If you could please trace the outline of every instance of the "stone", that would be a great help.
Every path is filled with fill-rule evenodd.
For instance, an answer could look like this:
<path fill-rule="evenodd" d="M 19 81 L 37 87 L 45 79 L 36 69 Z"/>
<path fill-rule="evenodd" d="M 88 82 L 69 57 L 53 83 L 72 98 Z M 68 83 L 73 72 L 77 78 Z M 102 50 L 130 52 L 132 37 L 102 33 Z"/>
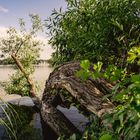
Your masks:
<path fill-rule="evenodd" d="M 69 109 L 61 107 L 62 106 L 58 106 L 57 109 L 61 111 L 75 126 L 82 132 L 83 132 L 87 124 L 88 122 L 89 124 L 89 121 L 84 115 L 80 114 L 77 108 L 73 106 L 72 105 Z"/>
<path fill-rule="evenodd" d="M 7 102 L 10 103 L 14 105 L 23 106 L 33 107 L 35 105 L 30 97 L 26 96 L 20 98 L 18 99 L 14 99 Z"/>

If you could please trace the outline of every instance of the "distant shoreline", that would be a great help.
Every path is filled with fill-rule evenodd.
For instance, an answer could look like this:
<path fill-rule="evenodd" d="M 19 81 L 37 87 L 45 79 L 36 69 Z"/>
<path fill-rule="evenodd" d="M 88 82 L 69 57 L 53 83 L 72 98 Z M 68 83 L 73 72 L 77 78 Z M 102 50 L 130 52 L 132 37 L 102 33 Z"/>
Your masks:
<path fill-rule="evenodd" d="M 49 65 L 51 64 L 47 63 L 44 63 L 46 64 L 33 64 L 34 67 L 44 66 L 53 67 Z M 9 67 L 13 67 L 15 65 L 11 64 L 0 64 L 0 67 L 5 67 L 3 66 Z"/>

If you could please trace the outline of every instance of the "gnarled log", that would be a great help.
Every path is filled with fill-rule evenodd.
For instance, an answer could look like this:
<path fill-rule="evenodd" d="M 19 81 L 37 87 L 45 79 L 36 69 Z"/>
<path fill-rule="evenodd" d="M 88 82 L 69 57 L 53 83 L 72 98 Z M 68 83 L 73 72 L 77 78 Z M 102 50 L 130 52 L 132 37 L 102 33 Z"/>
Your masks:
<path fill-rule="evenodd" d="M 48 98 L 47 100 L 43 100 L 42 103 L 41 112 L 41 116 L 44 122 L 52 128 L 55 133 L 59 136 L 61 135 L 61 136 L 65 135 L 63 136 L 68 137 L 71 135 L 75 132 L 76 133 L 80 133 L 78 129 L 69 121 L 61 111 L 57 110 L 56 106 L 61 102 L 61 100 L 58 94 Z M 49 92 L 49 89 L 48 90 Z"/>
<path fill-rule="evenodd" d="M 112 85 L 102 79 L 95 80 L 89 79 L 85 81 L 83 81 L 79 78 L 75 76 L 76 71 L 80 70 L 80 66 L 79 62 L 72 62 L 65 64 L 57 68 L 50 74 L 49 78 L 46 82 L 46 86 L 43 94 L 41 111 L 42 117 L 46 123 L 48 123 L 57 133 L 58 131 L 58 135 L 61 134 L 60 129 L 66 129 L 61 131 L 65 131 L 64 133 L 68 135 L 75 131 L 76 130 L 69 122 L 63 114 L 59 112 L 56 108 L 56 106 L 62 102 L 60 96 L 59 97 L 59 98 L 57 94 L 52 93 L 52 89 L 66 89 L 70 94 L 72 96 L 83 106 L 89 111 L 95 114 L 100 117 L 101 117 L 102 114 L 106 112 L 110 112 L 114 106 L 109 100 L 110 99 L 103 100 L 103 96 L 111 91 Z M 62 119 L 57 119 L 60 117 Z M 60 103 L 59 100 L 57 99 L 60 99 Z M 56 126 L 59 125 L 61 126 Z"/>

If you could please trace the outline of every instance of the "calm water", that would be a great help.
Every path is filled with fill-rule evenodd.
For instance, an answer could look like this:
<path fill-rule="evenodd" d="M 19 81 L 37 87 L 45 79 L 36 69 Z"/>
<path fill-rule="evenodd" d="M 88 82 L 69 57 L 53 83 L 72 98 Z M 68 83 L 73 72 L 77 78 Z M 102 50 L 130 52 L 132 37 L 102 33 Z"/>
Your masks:
<path fill-rule="evenodd" d="M 86 119 L 81 113 L 80 115 L 78 111 L 75 107 L 71 107 L 70 109 L 63 108 L 59 106 L 58 105 L 58 109 L 65 114 L 65 116 L 69 118 L 74 125 L 82 131 L 83 130 L 85 126 L 88 121 L 87 117 Z M 35 66 L 35 71 L 33 75 L 32 76 L 33 80 L 38 82 L 41 88 L 41 90 L 39 92 L 40 94 L 43 93 L 44 88 L 45 86 L 45 82 L 47 79 L 49 75 L 52 71 L 53 69 L 48 66 L 49 65 L 45 65 L 43 66 Z M 0 66 L 0 82 L 7 81 L 9 80 L 11 74 L 12 75 L 15 71 L 12 66 Z M 3 93 L 4 91 L 1 86 L 0 88 L 0 93 Z M 35 121 L 37 120 L 33 119 L 35 122 L 36 123 L 41 122 L 39 121 Z M 48 133 L 46 132 L 51 133 L 48 130 L 44 132 Z M 51 134 L 48 134 L 49 138 L 50 137 L 49 135 Z M 39 116 L 38 118 L 40 119 Z"/>
<path fill-rule="evenodd" d="M 38 66 L 35 66 L 35 71 L 32 76 L 32 77 L 34 80 L 35 82 L 36 80 L 39 85 L 41 89 L 39 92 L 42 92 L 44 88 L 45 82 L 47 79 L 49 75 L 52 71 L 53 69 L 51 68 L 47 65 L 42 65 Z M 7 81 L 8 81 L 10 77 L 15 71 L 13 68 L 13 66 L 10 66 L 0 65 L 0 82 Z M 4 92 L 1 87 L 0 92 Z"/>

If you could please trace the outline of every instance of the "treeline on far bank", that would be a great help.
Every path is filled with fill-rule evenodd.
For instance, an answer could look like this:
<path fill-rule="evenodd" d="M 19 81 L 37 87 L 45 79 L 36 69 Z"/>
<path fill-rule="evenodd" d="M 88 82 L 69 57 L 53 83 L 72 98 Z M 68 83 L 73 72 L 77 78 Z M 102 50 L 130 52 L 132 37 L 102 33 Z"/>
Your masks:
<path fill-rule="evenodd" d="M 0 59 L 0 65 L 14 65 L 14 61 L 10 58 L 6 58 L 4 59 Z"/>
<path fill-rule="evenodd" d="M 0 65 L 15 65 L 15 62 L 10 58 L 4 58 L 6 59 L 1 59 L 0 61 Z M 48 60 L 40 59 L 38 60 L 37 60 L 32 64 L 36 65 L 49 63 L 48 62 Z"/>

